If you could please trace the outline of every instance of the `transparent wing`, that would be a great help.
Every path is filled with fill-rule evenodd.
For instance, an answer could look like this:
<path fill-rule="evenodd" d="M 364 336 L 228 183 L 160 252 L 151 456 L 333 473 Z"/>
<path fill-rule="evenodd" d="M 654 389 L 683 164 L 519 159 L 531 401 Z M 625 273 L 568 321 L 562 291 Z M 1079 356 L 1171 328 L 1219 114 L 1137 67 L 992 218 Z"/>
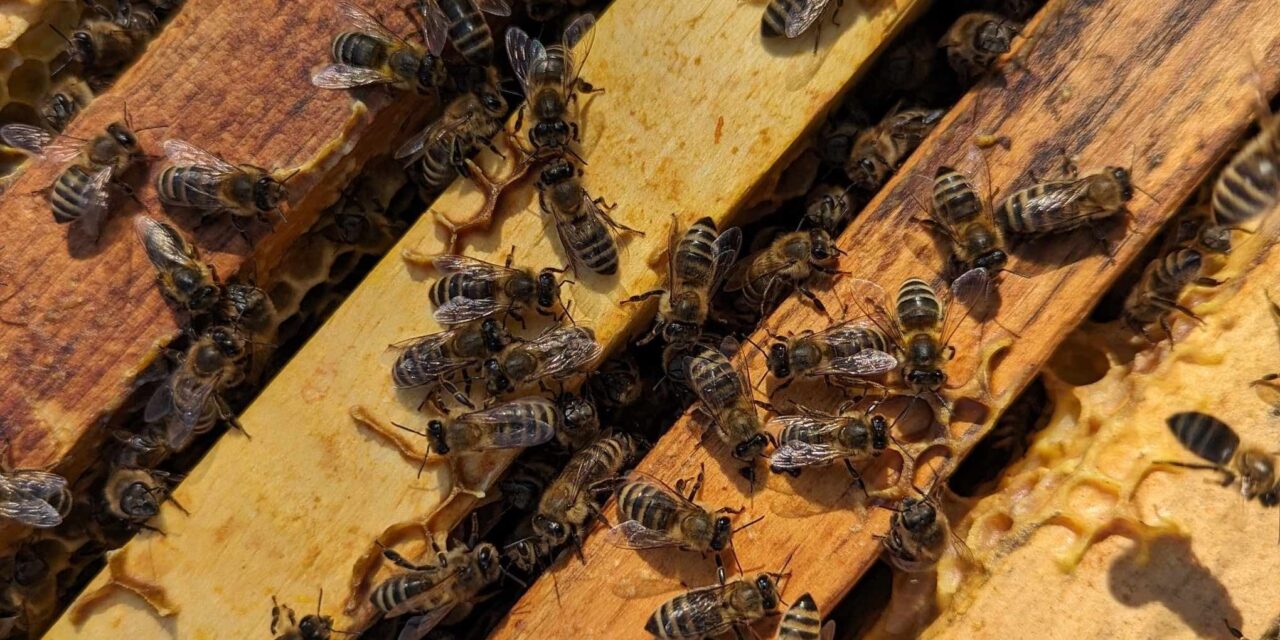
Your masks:
<path fill-rule="evenodd" d="M 562 43 L 565 64 L 563 80 L 566 83 L 564 87 L 565 95 L 574 88 L 580 75 L 582 67 L 590 52 L 595 36 L 594 26 L 595 22 L 594 16 L 585 12 L 566 27 Z M 573 50 L 577 49 L 576 56 Z"/>
<path fill-rule="evenodd" d="M 374 84 L 392 82 L 392 78 L 386 76 L 377 70 L 341 64 L 330 64 L 315 72 L 312 76 L 312 84 L 317 87 L 325 89 L 341 90 Z"/>
<path fill-rule="evenodd" d="M 556 407 L 553 401 L 543 397 L 527 397 L 516 399 L 492 408 L 468 413 L 459 417 L 458 421 L 479 424 L 507 423 L 531 415 L 541 418 L 547 415 L 554 415 Z M 536 420 L 538 424 L 554 425 L 541 420 Z"/>
<path fill-rule="evenodd" d="M 48 499 L 65 491 L 67 487 L 67 480 L 62 476 L 52 473 L 36 470 L 20 470 L 4 474 L 4 479 L 14 492 L 29 498 L 42 499 Z"/>
<path fill-rule="evenodd" d="M 511 16 L 511 7 L 503 0 L 474 0 L 476 8 L 485 13 L 498 16 Z"/>
<path fill-rule="evenodd" d="M 820 633 L 819 640 L 834 640 L 836 627 L 834 620 L 829 620 L 822 625 Z"/>
<path fill-rule="evenodd" d="M 729 292 L 737 291 L 743 289 L 747 283 L 750 275 L 750 267 L 755 260 L 760 254 L 757 252 L 750 255 L 732 266 L 726 276 L 723 286 L 724 291 Z"/>
<path fill-rule="evenodd" d="M 0 128 L 0 139 L 9 146 L 43 158 L 47 157 L 45 150 L 54 139 L 54 135 L 42 128 L 24 124 L 8 124 Z"/>
<path fill-rule="evenodd" d="M 625 549 L 647 549 L 676 546 L 682 543 L 672 538 L 664 532 L 647 528 L 635 520 L 627 520 L 609 529 L 604 540 L 613 546 Z"/>
<path fill-rule="evenodd" d="M 507 306 L 494 299 L 473 299 L 462 297 L 456 297 L 441 305 L 434 311 L 433 318 L 442 324 L 459 324 L 486 317 L 503 310 Z"/>
<path fill-rule="evenodd" d="M 513 73 L 518 80 L 525 95 L 529 96 L 529 89 L 527 77 L 528 72 L 531 67 L 531 62 L 545 54 L 541 44 L 518 27 L 509 27 L 506 33 L 506 47 Z"/>
<path fill-rule="evenodd" d="M 363 8 L 351 2 L 341 0 L 337 3 L 339 12 L 354 30 L 376 36 L 388 42 L 396 42 L 402 39 L 393 33 L 375 17 Z"/>
<path fill-rule="evenodd" d="M 169 383 L 165 383 L 158 386 L 149 399 L 145 407 L 143 419 L 148 423 L 153 423 L 162 419 L 173 411 L 173 407 L 172 396 Z"/>
<path fill-rule="evenodd" d="M 235 167 L 213 154 L 183 140 L 170 139 L 163 141 L 163 148 L 165 156 L 173 165 L 182 166 L 196 166 L 222 173 L 232 173 L 236 171 Z"/>
<path fill-rule="evenodd" d="M 783 470 L 801 469 L 805 467 L 828 464 L 845 456 L 844 452 L 829 444 L 815 444 L 797 441 L 784 442 L 772 453 L 770 461 L 771 467 Z"/>
<path fill-rule="evenodd" d="M 59 525 L 63 520 L 62 516 L 53 506 L 41 499 L 19 496 L 6 496 L 0 499 L 0 516 L 12 519 L 28 526 L 43 528 L 49 528 Z"/>
<path fill-rule="evenodd" d="M 504 266 L 457 254 L 446 254 L 435 257 L 432 262 L 434 267 L 443 274 L 462 273 L 472 277 L 494 279 L 501 275 L 509 274 L 515 270 Z"/>
<path fill-rule="evenodd" d="M 408 620 L 398 636 L 398 640 L 421 640 L 426 637 L 432 629 L 445 619 L 454 607 L 453 603 L 426 613 L 426 615 L 416 616 Z"/>
<path fill-rule="evenodd" d="M 862 317 L 897 345 L 901 346 L 903 341 L 895 316 L 889 312 L 888 297 L 884 289 L 875 283 L 864 279 L 851 279 L 846 286 L 849 292 L 847 296 L 862 313 Z"/>
<path fill-rule="evenodd" d="M 821 339 L 829 342 L 847 344 L 865 341 L 869 332 L 877 332 L 875 325 L 865 318 L 857 320 L 847 320 L 833 324 L 822 330 L 811 334 L 810 338 Z"/>
<path fill-rule="evenodd" d="M 595 339 L 594 333 L 589 329 L 582 327 L 568 327 L 552 330 L 526 347 L 541 354 L 542 366 L 538 377 L 559 377 L 584 367 L 598 358 L 603 351 Z"/>
<path fill-rule="evenodd" d="M 803 0 L 788 3 L 788 10 L 784 20 L 784 32 L 786 37 L 791 38 L 798 37 L 810 28 L 822 14 L 828 5 L 829 0 Z"/>
<path fill-rule="evenodd" d="M 853 355 L 832 359 L 825 364 L 812 370 L 812 374 L 818 376 L 828 375 L 860 377 L 869 377 L 887 373 L 895 369 L 899 364 L 897 358 L 891 354 L 882 351 L 871 349 L 866 349 Z"/>
<path fill-rule="evenodd" d="M 808 415 L 784 415 L 776 417 L 769 421 L 769 425 L 777 425 L 779 433 L 791 427 L 803 427 L 805 431 L 818 435 L 829 433 L 839 428 L 842 423 L 838 417 L 823 417 Z"/>
<path fill-rule="evenodd" d="M 1256 395 L 1274 411 L 1280 411 L 1280 380 L 1265 378 L 1252 383 Z"/>
<path fill-rule="evenodd" d="M 158 268 L 164 269 L 172 265 L 185 265 L 191 262 L 187 252 L 188 246 L 171 226 L 146 216 L 139 216 L 134 221 L 135 233 L 141 243 L 150 262 Z"/>
<path fill-rule="evenodd" d="M 458 132 L 463 131 L 466 124 L 476 116 L 475 112 L 469 110 L 461 114 L 456 113 L 448 109 L 442 117 L 426 127 L 418 134 L 406 141 L 395 153 L 394 159 L 402 159 L 412 156 L 416 156 L 426 147 L 445 143 L 450 136 L 458 136 Z"/>
<path fill-rule="evenodd" d="M 1024 209 L 1045 210 L 1061 209 L 1069 206 L 1086 195 L 1088 190 L 1088 183 L 1083 180 L 1077 180 L 1062 187 L 1051 189 L 1029 200 L 1025 205 Z"/>
<path fill-rule="evenodd" d="M 985 318 L 991 310 L 991 304 L 994 300 L 994 280 L 990 272 L 984 268 L 978 267 L 969 270 L 959 276 L 952 282 L 951 287 L 952 298 L 970 310 L 978 318 Z"/>
<path fill-rule="evenodd" d="M 106 166 L 91 175 L 85 192 L 86 204 L 83 208 L 79 222 L 82 231 L 91 238 L 99 238 L 101 226 L 109 210 L 110 198 L 107 187 L 114 171 L 114 166 Z"/>
<path fill-rule="evenodd" d="M 714 255 L 714 273 L 711 291 L 716 292 L 736 261 L 743 239 L 741 230 L 736 226 L 725 230 L 717 237 L 713 246 Z"/>
<path fill-rule="evenodd" d="M 430 53 L 438 57 L 443 51 L 448 38 L 448 19 L 435 0 L 422 0 L 420 4 L 422 11 L 422 31 L 424 40 Z"/>
<path fill-rule="evenodd" d="M 436 333 L 413 338 L 391 345 L 390 349 L 401 351 L 400 359 L 409 357 L 408 351 L 412 350 L 422 352 L 436 352 L 440 346 L 452 340 L 457 333 L 457 329 L 451 329 Z M 473 362 L 471 359 L 447 357 L 429 360 L 418 357 L 414 361 L 421 369 L 421 373 L 426 376 L 441 376 L 464 368 Z M 401 364 L 398 358 L 396 367 Z"/>
<path fill-rule="evenodd" d="M 206 410 L 215 392 L 218 377 L 200 377 L 180 374 L 175 375 L 171 383 L 172 387 L 171 394 L 177 419 L 184 428 L 195 430 Z"/>
<path fill-rule="evenodd" d="M 491 433 L 489 439 L 491 446 L 481 448 L 519 448 L 536 446 L 550 441 L 555 435 L 556 425 L 541 419 L 534 419 L 550 415 L 554 415 L 554 405 L 544 398 L 523 398 L 488 409 L 463 415 L 459 418 L 459 422 L 487 425 L 503 425 L 502 428 Z M 546 413 L 548 407 L 553 413 Z"/>

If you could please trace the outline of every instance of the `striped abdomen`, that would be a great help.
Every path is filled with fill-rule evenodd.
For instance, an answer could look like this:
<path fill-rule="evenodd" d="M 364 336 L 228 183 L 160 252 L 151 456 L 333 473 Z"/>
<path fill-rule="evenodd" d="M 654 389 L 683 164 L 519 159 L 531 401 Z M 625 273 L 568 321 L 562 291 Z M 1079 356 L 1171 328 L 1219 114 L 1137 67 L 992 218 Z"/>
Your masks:
<path fill-rule="evenodd" d="M 665 640 L 691 639 L 716 636 L 730 630 L 733 620 L 725 619 L 720 587 L 709 587 L 688 592 L 663 603 L 652 615 L 646 623 L 645 630 L 658 638 Z"/>
<path fill-rule="evenodd" d="M 566 245 L 566 250 L 592 271 L 604 275 L 610 275 L 617 272 L 619 262 L 617 244 L 597 212 L 581 210 L 573 217 L 557 215 L 557 224 L 560 228 L 560 234 Z"/>
<path fill-rule="evenodd" d="M 898 321 L 905 332 L 922 330 L 932 328 L 938 325 L 943 317 L 944 309 L 932 286 L 918 278 L 909 278 L 900 287 L 896 302 L 896 310 Z"/>
<path fill-rule="evenodd" d="M 711 410 L 720 410 L 732 405 L 745 395 L 738 372 L 728 358 L 717 349 L 704 348 L 687 359 L 688 379 L 699 399 Z"/>
<path fill-rule="evenodd" d="M 805 593 L 786 611 L 781 620 L 776 640 L 817 640 L 821 633 L 821 616 L 815 601 L 810 594 Z"/>
<path fill-rule="evenodd" d="M 426 146 L 417 164 L 424 187 L 431 191 L 443 190 L 458 176 L 457 163 L 459 159 L 455 150 L 453 136 L 446 136 L 443 140 Z"/>
<path fill-rule="evenodd" d="M 933 186 L 933 202 L 936 215 L 953 224 L 964 222 L 976 217 L 981 213 L 983 205 L 979 195 L 967 177 L 948 167 L 939 167 Z"/>
<path fill-rule="evenodd" d="M 1175 295 L 1180 292 L 1184 287 L 1198 277 L 1203 264 L 1202 254 L 1194 248 L 1182 248 L 1168 254 L 1157 263 L 1152 273 L 1150 286 L 1154 292 Z"/>
<path fill-rule="evenodd" d="M 1180 443 L 1190 451 L 1208 462 L 1220 465 L 1224 465 L 1232 459 L 1241 443 L 1239 437 L 1230 426 L 1215 417 L 1199 412 L 1182 412 L 1171 416 L 1165 421 Z"/>
<path fill-rule="evenodd" d="M 785 34 L 786 18 L 787 14 L 800 12 L 803 6 L 820 0 L 770 0 L 766 6 L 761 25 L 761 34 L 766 37 L 776 37 Z"/>
<path fill-rule="evenodd" d="M 1076 208 L 1074 203 L 1064 205 L 1062 199 L 1058 197 L 1059 192 L 1073 188 L 1074 181 L 1053 181 L 1039 184 L 1017 192 L 1002 202 L 996 212 L 997 221 L 1011 233 L 1029 234 L 1068 229 L 1086 223 L 1086 219 L 1080 219 L 1067 215 L 1066 207 Z"/>
<path fill-rule="evenodd" d="M 663 489 L 649 482 L 638 481 L 625 484 L 618 494 L 618 508 L 623 520 L 634 520 L 649 529 L 659 531 L 670 531 L 678 525 L 680 505 Z"/>
<path fill-rule="evenodd" d="M 825 341 L 826 357 L 834 359 L 844 357 L 852 356 L 866 350 L 874 350 L 888 353 L 892 351 L 889 339 L 878 329 L 871 327 L 864 326 L 854 328 L 841 334 L 841 339 Z"/>
<path fill-rule="evenodd" d="M 687 288 L 705 289 L 710 286 L 715 267 L 715 251 L 714 244 L 719 236 L 713 222 L 708 216 L 694 222 L 677 244 L 673 261 L 675 272 L 672 276 L 675 291 Z"/>
<path fill-rule="evenodd" d="M 480 65 L 488 64 L 492 60 L 493 41 L 491 31 L 483 16 L 470 0 L 440 0 L 439 5 L 449 23 L 448 32 L 450 40 L 459 53 L 470 63 Z"/>
<path fill-rule="evenodd" d="M 411 573 L 392 576 L 377 586 L 370 596 L 370 602 L 383 613 L 389 612 L 413 598 L 426 592 L 436 585 L 436 581 L 417 573 Z"/>
<path fill-rule="evenodd" d="M 624 465 L 628 464 L 637 451 L 636 444 L 628 435 L 620 434 L 599 439 L 573 456 L 560 475 L 561 478 L 575 478 L 582 479 L 581 486 L 585 488 L 600 481 L 617 475 Z"/>
<path fill-rule="evenodd" d="M 494 298 L 498 293 L 495 279 L 477 278 L 464 273 L 454 273 L 437 280 L 431 289 L 429 299 L 434 306 L 438 307 L 456 297 L 478 300 Z"/>
<path fill-rule="evenodd" d="M 361 32 L 344 32 L 334 38 L 331 49 L 331 55 L 333 62 L 356 67 L 375 69 L 381 67 L 387 62 L 388 54 L 387 44 L 383 40 Z"/>
<path fill-rule="evenodd" d="M 778 439 L 780 443 L 797 442 L 812 444 L 832 443 L 836 440 L 839 430 L 826 430 L 825 425 L 815 422 L 806 421 L 802 422 L 797 421 L 789 424 L 779 432 Z"/>
<path fill-rule="evenodd" d="M 89 170 L 79 165 L 70 165 L 59 177 L 54 185 L 50 198 L 53 215 L 56 222 L 64 224 L 78 220 L 89 210 L 93 208 L 98 198 L 105 197 L 91 186 L 92 174 Z"/>
<path fill-rule="evenodd" d="M 1274 151 L 1276 141 L 1270 138 L 1280 135 L 1280 131 L 1265 130 L 1246 145 L 1232 160 L 1222 172 L 1214 186 L 1212 197 L 1212 208 L 1217 223 L 1226 226 L 1236 226 L 1264 213 L 1275 205 L 1280 197 L 1280 159 Z"/>
<path fill-rule="evenodd" d="M 222 176 L 207 169 L 195 166 L 171 166 L 165 168 L 158 177 L 156 184 L 158 195 L 161 201 L 167 204 L 200 209 L 219 209 L 224 205 L 218 196 L 221 188 Z"/>

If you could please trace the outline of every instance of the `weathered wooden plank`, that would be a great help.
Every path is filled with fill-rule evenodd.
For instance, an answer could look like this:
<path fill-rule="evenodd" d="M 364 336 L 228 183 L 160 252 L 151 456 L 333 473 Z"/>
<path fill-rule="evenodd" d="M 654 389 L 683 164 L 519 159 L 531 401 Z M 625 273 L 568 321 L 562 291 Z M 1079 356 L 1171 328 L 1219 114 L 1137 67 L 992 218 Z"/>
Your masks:
<path fill-rule="evenodd" d="M 166 510 L 157 523 L 167 536 L 143 535 L 124 548 L 121 572 L 163 588 L 179 612 L 161 619 L 137 599 L 117 590 L 88 609 L 76 607 L 52 629 L 49 638 L 128 634 L 133 637 L 247 637 L 267 632 L 272 593 L 304 610 L 323 586 L 331 614 L 345 595 L 352 568 L 386 527 L 405 521 L 421 522 L 439 506 L 449 487 L 449 475 L 433 465 L 415 482 L 417 466 L 375 434 L 355 427 L 348 412 L 360 404 L 378 420 L 423 425 L 427 417 L 414 411 L 420 396 L 392 393 L 384 345 L 438 329 L 426 311 L 427 275 L 405 265 L 397 253 L 384 261 L 244 414 L 242 421 L 252 440 L 235 435 L 222 439 L 176 493 L 191 517 Z M 821 52 L 814 57 L 811 40 L 760 48 L 758 8 L 738 3 L 665 3 L 619 0 L 602 17 L 584 76 L 607 92 L 584 100 L 584 154 L 588 162 L 587 189 L 617 204 L 614 217 L 649 234 L 624 241 L 619 276 L 608 278 L 580 274 L 577 285 L 564 289 L 579 322 L 593 327 L 601 341 L 611 348 L 635 333 L 652 310 L 618 306 L 617 300 L 654 287 L 661 276 L 649 265 L 664 247 L 671 213 L 685 223 L 705 215 L 722 222 L 749 197 L 753 188 L 800 149 L 795 141 L 816 122 L 870 58 L 922 3 L 908 0 L 845 4 L 839 29 L 825 29 Z M 561 265 L 566 260 L 538 214 L 533 187 L 527 184 L 505 197 L 494 230 L 468 239 L 473 255 L 500 263 L 514 244 L 516 265 Z M 426 219 L 411 229 L 399 247 L 429 254 L 444 251 L 443 233 Z M 463 207 L 470 196 L 457 184 L 432 207 L 447 214 Z M 371 619 L 367 604 L 353 616 L 338 616 L 335 626 L 356 629 Z M 494 471 L 509 462 L 509 456 L 491 456 L 481 464 Z M 449 512 L 441 526 L 465 513 L 468 499 Z M 101 575 L 89 588 L 91 593 L 109 581 Z M 93 613 L 81 623 L 76 613 Z"/>
<path fill-rule="evenodd" d="M 979 358 L 1018 333 L 997 361 L 989 382 L 991 421 L 1040 367 L 1071 328 L 1080 321 L 1117 274 L 1248 125 L 1254 102 L 1247 51 L 1272 59 L 1277 54 L 1276 15 L 1263 7 L 1206 1 L 1144 3 L 1061 2 L 1048 8 L 1025 72 L 1007 71 L 1007 89 L 991 86 L 967 95 L 901 172 L 842 236 L 842 269 L 893 290 L 907 276 L 933 277 L 943 260 L 924 230 L 911 221 L 938 164 L 959 162 L 976 134 L 1009 135 L 1013 148 L 989 151 L 991 182 L 1005 194 L 1030 184 L 1029 170 L 1052 176 L 1060 165 L 1062 151 L 1078 156 L 1084 172 L 1133 162 L 1134 183 L 1159 200 L 1139 195 L 1131 202 L 1127 229 L 1114 227 L 1112 259 L 1089 251 L 1097 243 L 1085 232 L 1023 247 L 1010 267 L 1031 277 L 1003 277 L 998 323 L 963 326 L 953 341 L 959 355 L 948 369 L 953 379 L 964 380 Z M 740 520 L 767 516 L 735 541 L 743 567 L 774 571 L 794 549 L 786 595 L 809 592 L 826 607 L 836 603 L 881 552 L 876 535 L 887 529 L 887 511 L 852 509 L 843 470 L 807 474 L 791 484 L 776 477 L 750 500 L 734 463 L 713 437 L 709 449 L 699 444 L 703 422 L 686 417 L 667 433 L 639 468 L 670 482 L 708 467 L 702 500 L 710 505 L 749 506 Z M 714 584 L 713 564 L 680 552 L 636 552 L 613 548 L 598 534 L 585 545 L 586 565 L 572 559 L 532 587 L 494 636 L 498 638 L 572 636 L 643 637 L 645 620 L 659 604 L 682 590 L 680 580 L 692 586 Z M 783 333 L 826 325 L 810 308 L 791 299 L 765 323 L 771 331 Z M 947 427 L 961 456 L 985 433 L 985 425 L 958 419 Z M 815 386 L 789 397 L 813 406 L 832 406 L 840 394 Z M 837 280 L 827 299 L 852 300 L 851 278 Z M 763 357 L 749 348 L 745 353 L 753 381 L 763 376 Z M 1277 75 L 1263 63 L 1267 91 L 1275 91 Z M 762 345 L 770 336 L 760 331 L 753 338 Z"/>

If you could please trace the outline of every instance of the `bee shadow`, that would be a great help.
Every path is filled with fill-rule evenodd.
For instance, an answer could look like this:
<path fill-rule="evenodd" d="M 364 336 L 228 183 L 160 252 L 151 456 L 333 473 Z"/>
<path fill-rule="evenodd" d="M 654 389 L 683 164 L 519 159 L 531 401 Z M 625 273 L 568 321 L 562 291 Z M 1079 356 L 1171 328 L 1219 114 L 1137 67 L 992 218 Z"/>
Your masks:
<path fill-rule="evenodd" d="M 1133 546 L 1111 564 L 1108 576 L 1110 590 L 1115 600 L 1129 607 L 1137 608 L 1156 602 L 1177 615 L 1198 638 L 1228 638 L 1224 620 L 1237 629 L 1242 626 L 1242 614 L 1233 603 L 1229 590 L 1196 557 L 1188 539 L 1169 536 L 1151 541 L 1144 559 L 1138 545 Z"/>

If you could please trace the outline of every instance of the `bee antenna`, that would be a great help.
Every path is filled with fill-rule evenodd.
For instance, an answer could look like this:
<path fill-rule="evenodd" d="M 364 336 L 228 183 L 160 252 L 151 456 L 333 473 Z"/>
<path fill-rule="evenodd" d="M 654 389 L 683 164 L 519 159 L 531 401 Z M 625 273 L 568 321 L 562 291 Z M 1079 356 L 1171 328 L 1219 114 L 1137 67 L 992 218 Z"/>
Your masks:
<path fill-rule="evenodd" d="M 319 589 L 319 594 L 318 594 L 316 614 L 319 616 L 322 608 L 323 596 L 323 588 L 322 585 Z"/>
<path fill-rule="evenodd" d="M 395 422 L 391 422 L 392 425 L 397 428 L 422 437 L 427 437 L 428 433 L 424 431 L 421 432 L 406 426 L 400 424 Z"/>
<path fill-rule="evenodd" d="M 763 520 L 764 514 L 745 523 L 740 526 L 733 529 L 733 533 L 736 533 L 745 529 Z"/>
<path fill-rule="evenodd" d="M 530 588 L 528 584 L 514 575 L 499 563 L 499 569 L 503 575 L 522 587 L 522 588 L 526 589 Z"/>

